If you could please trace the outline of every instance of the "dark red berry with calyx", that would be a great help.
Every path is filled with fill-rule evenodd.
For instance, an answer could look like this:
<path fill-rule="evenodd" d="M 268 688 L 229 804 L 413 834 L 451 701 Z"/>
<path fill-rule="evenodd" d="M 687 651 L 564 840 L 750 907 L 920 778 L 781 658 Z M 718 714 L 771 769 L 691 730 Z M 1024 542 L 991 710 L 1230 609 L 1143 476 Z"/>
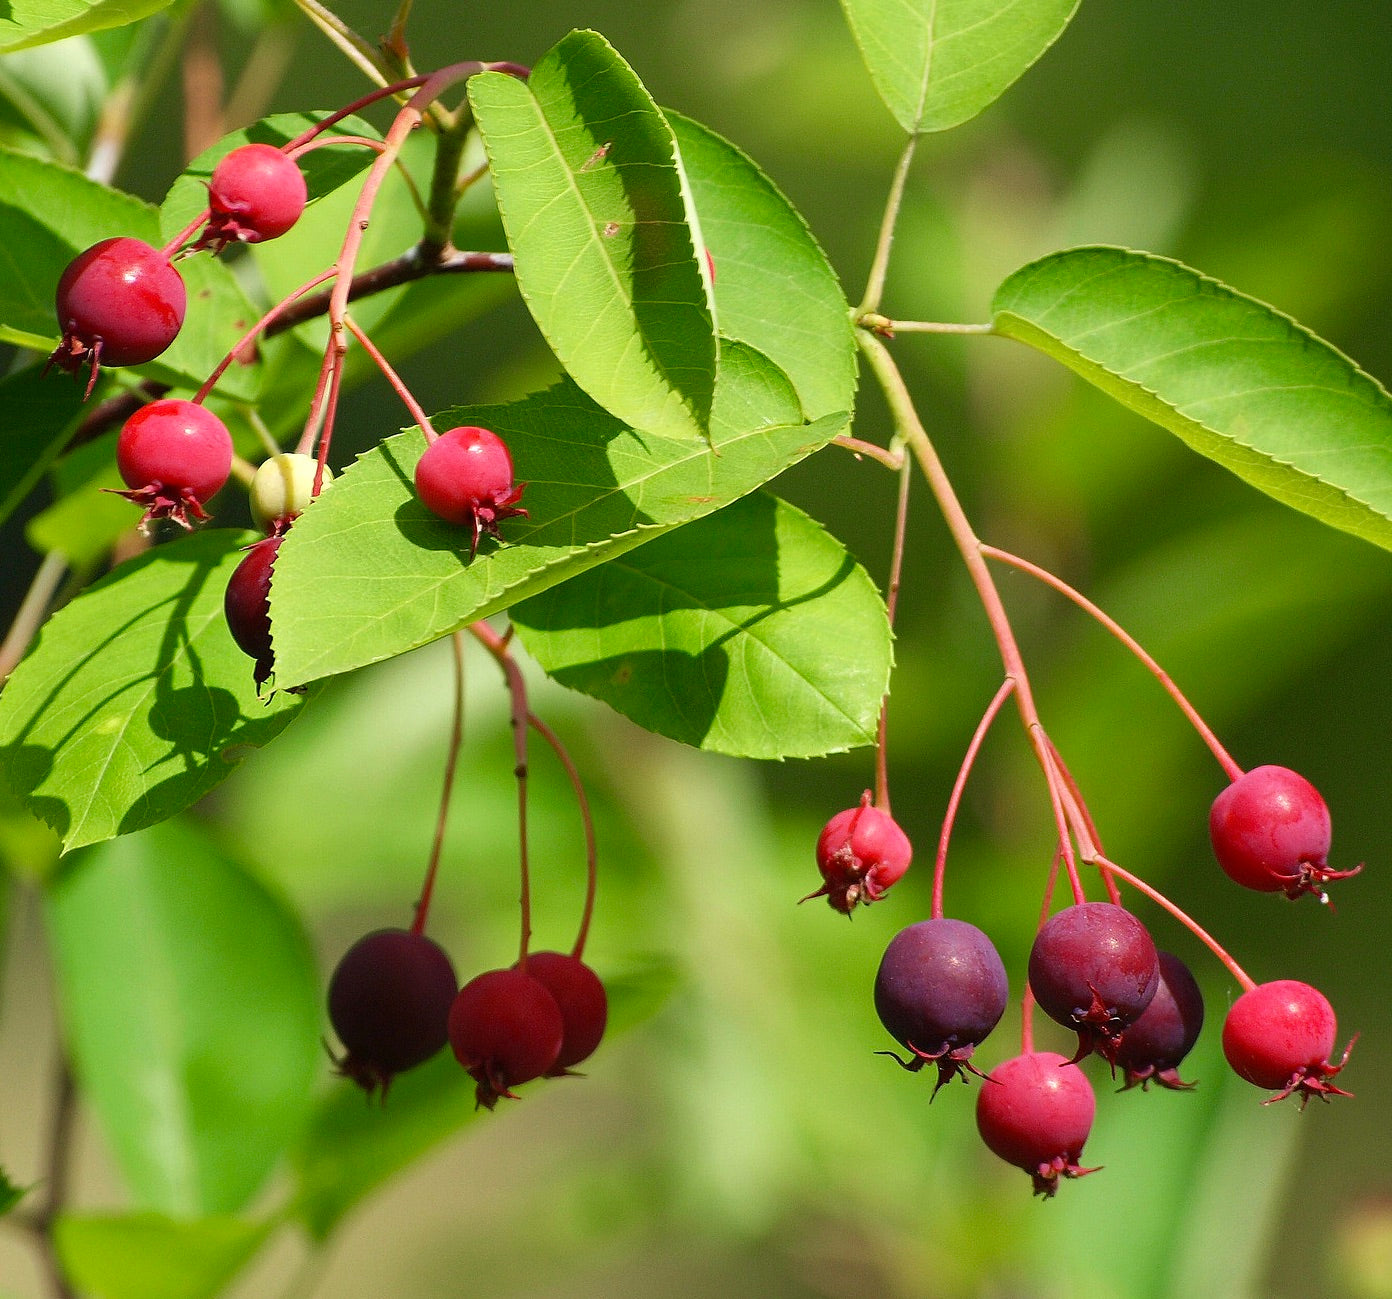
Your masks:
<path fill-rule="evenodd" d="M 889 814 L 873 806 L 871 793 L 867 790 L 858 806 L 839 813 L 829 820 L 820 833 L 816 848 L 817 865 L 823 879 L 823 886 L 802 900 L 825 896 L 833 909 L 850 916 L 857 904 L 877 901 L 909 868 L 912 858 L 912 847 L 907 837 Z"/>
<path fill-rule="evenodd" d="M 550 1072 L 557 1064 L 564 1037 L 564 1020 L 556 1001 L 541 981 L 518 968 L 492 970 L 476 977 L 460 989 L 449 1011 L 449 1039 L 456 1057 L 475 1080 L 477 1104 L 492 1109 L 500 1097 L 517 1099 L 513 1088 Z"/>
<path fill-rule="evenodd" d="M 526 510 L 518 506 L 525 484 L 515 484 L 511 456 L 503 440 L 490 430 L 474 426 L 455 427 L 438 436 L 427 448 L 415 468 L 415 488 L 425 506 L 443 520 L 470 529 L 470 555 L 475 554 L 480 539 L 484 534 L 499 538 L 498 524 L 508 517 L 528 515 Z"/>
<path fill-rule="evenodd" d="M 209 182 L 209 220 L 195 246 L 217 252 L 231 242 L 254 243 L 274 239 L 286 233 L 297 222 L 307 203 L 307 184 L 297 163 L 280 150 L 267 144 L 253 143 L 234 148 L 217 163 Z"/>
<path fill-rule="evenodd" d="M 546 1076 L 561 1076 L 592 1055 L 602 1039 L 607 1022 L 607 998 L 603 982 L 579 957 L 552 951 L 529 953 L 525 967 L 525 972 L 545 987 L 555 1000 L 563 1020 L 563 1038 L 560 1052 Z"/>
<path fill-rule="evenodd" d="M 1326 862 L 1332 838 L 1330 816 L 1322 796 L 1306 778 L 1285 767 L 1268 765 L 1251 769 L 1224 789 L 1215 799 L 1210 812 L 1210 833 L 1216 857 L 1225 873 L 1240 885 L 1257 891 L 1282 892 L 1292 899 L 1308 893 L 1325 902 L 1324 884 L 1359 873 L 1361 865 L 1348 870 L 1331 870 Z"/>
<path fill-rule="evenodd" d="M 86 394 L 91 394 L 100 365 L 133 366 L 155 359 L 171 345 L 182 327 L 188 298 L 182 277 L 163 253 L 137 238 L 120 237 L 103 240 L 78 255 L 65 269 L 56 288 L 55 303 L 62 339 L 48 362 L 70 372 L 88 371 Z"/>
<path fill-rule="evenodd" d="M 1037 933 L 1028 962 L 1029 985 L 1039 1005 L 1051 1018 L 1080 1035 L 1075 1061 L 1094 1050 L 1114 1066 L 1122 1029 L 1136 1020 L 1149 1005 L 1160 982 L 1156 948 L 1144 925 L 1127 909 L 1111 903 L 1089 902 L 1069 906 L 1049 918 Z"/>
<path fill-rule="evenodd" d="M 273 567 L 284 535 L 278 534 L 263 539 L 250 547 L 230 579 L 225 595 L 224 610 L 229 629 L 237 645 L 255 661 L 254 679 L 259 691 L 274 670 L 269 600 L 269 593 Z"/>
<path fill-rule="evenodd" d="M 978 1092 L 976 1111 L 978 1129 L 985 1143 L 997 1156 L 1031 1175 L 1035 1193 L 1047 1197 L 1055 1195 L 1060 1178 L 1076 1178 L 1099 1170 L 1078 1165 L 1095 1115 L 1095 1098 L 1091 1084 L 1078 1066 L 1053 1052 L 1030 1052 L 1011 1058 L 994 1068 Z"/>
<path fill-rule="evenodd" d="M 1004 966 L 991 940 L 978 928 L 959 919 L 937 918 L 912 924 L 894 936 L 881 959 L 874 987 L 874 1005 L 888 1032 L 910 1052 L 909 1061 L 885 1051 L 906 1068 L 915 1072 L 930 1062 L 938 1066 L 934 1097 L 943 1084 L 964 1071 L 984 1076 L 970 1061 L 974 1050 L 998 1024 L 1008 1001 L 1008 980 Z"/>
<path fill-rule="evenodd" d="M 116 454 L 119 471 L 129 490 L 118 493 L 143 508 L 142 531 L 154 520 L 168 518 L 186 529 L 192 528 L 191 519 L 202 521 L 209 517 L 203 506 L 225 483 L 230 473 L 234 444 L 223 422 L 203 405 L 182 399 L 161 399 L 139 408 L 123 425 L 118 438 Z"/>
<path fill-rule="evenodd" d="M 449 957 L 437 944 L 420 933 L 399 929 L 381 929 L 359 939 L 343 956 L 330 979 L 328 998 L 329 1018 L 346 1052 L 337 1062 L 339 1071 L 371 1093 L 380 1089 L 384 1098 L 393 1077 L 430 1059 L 448 1040 L 448 1016 L 459 986 Z"/>
<path fill-rule="evenodd" d="M 1330 1003 L 1318 990 L 1300 981 L 1280 980 L 1257 986 L 1239 997 L 1229 1010 L 1223 1027 L 1222 1042 L 1225 1056 L 1236 1073 L 1256 1086 L 1276 1091 L 1267 1104 L 1299 1093 L 1303 1107 L 1313 1095 L 1326 1100 L 1332 1095 L 1352 1095 L 1329 1081 L 1344 1068 L 1354 1042 L 1350 1041 L 1337 1063 L 1330 1062 L 1337 1036 L 1337 1021 Z"/>
<path fill-rule="evenodd" d="M 1194 1086 L 1179 1079 L 1178 1067 L 1197 1041 L 1204 1021 L 1204 1003 L 1198 984 L 1186 964 L 1171 952 L 1159 951 L 1159 981 L 1154 996 L 1140 1016 L 1122 1030 L 1115 1063 L 1124 1070 L 1124 1089 L 1139 1085 L 1145 1090 L 1151 1082 L 1168 1089 L 1186 1089 Z"/>

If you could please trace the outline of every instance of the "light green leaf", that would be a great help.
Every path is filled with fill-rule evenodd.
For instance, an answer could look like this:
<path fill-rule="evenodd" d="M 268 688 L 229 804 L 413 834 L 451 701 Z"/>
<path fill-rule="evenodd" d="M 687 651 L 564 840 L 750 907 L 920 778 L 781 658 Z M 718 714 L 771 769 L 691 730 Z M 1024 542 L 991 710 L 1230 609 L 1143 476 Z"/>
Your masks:
<path fill-rule="evenodd" d="M 891 663 L 890 631 L 885 607 L 867 574 L 820 525 L 786 503 L 760 491 L 514 607 L 511 616 L 528 650 L 555 680 L 603 700 L 647 729 L 707 750 L 756 758 L 808 757 L 872 742 Z"/>
<path fill-rule="evenodd" d="M 1025 342 L 1058 359 L 1117 400 L 1178 435 L 1187 444 L 1271 496 L 1332 526 L 1392 550 L 1392 399 L 1380 385 L 1330 345 L 1274 309 L 1172 260 L 1115 247 L 1084 247 L 1053 254 L 1017 271 L 999 287 L 993 304 L 995 332 Z"/>
<path fill-rule="evenodd" d="M 0 521 L 8 517 L 33 488 L 47 467 L 66 444 L 81 409 L 81 388 L 54 375 L 42 376 L 40 366 L 32 366 L 0 381 L 0 407 L 5 413 L 5 432 L 0 438 Z"/>
<path fill-rule="evenodd" d="M 309 1116 L 314 1078 L 322 1066 L 318 975 L 307 940 L 283 903 L 181 822 L 171 821 L 138 835 L 126 836 L 72 860 L 49 887 L 46 912 L 66 1037 L 80 1085 L 99 1118 L 137 1207 L 183 1217 L 236 1212 L 256 1193 Z"/>
<path fill-rule="evenodd" d="M 487 148 L 497 200 L 515 259 L 518 286 L 542 333 L 568 373 L 597 403 L 633 428 L 666 437 L 705 436 L 711 415 L 717 343 L 701 254 L 702 245 L 672 130 L 634 73 L 605 40 L 594 32 L 572 32 L 537 63 L 526 83 L 498 72 L 472 77 L 468 92 Z"/>
<path fill-rule="evenodd" d="M 44 44 L 70 36 L 129 24 L 169 6 L 174 0 L 7 0 L 0 15 L 0 52 Z"/>
<path fill-rule="evenodd" d="M 1079 0 L 842 0 L 842 6 L 878 92 L 903 129 L 913 134 L 947 129 L 969 120 L 995 100 L 1033 64 L 1061 34 L 1078 6 Z"/>
<path fill-rule="evenodd" d="M 52 617 L 0 696 L 0 769 L 33 812 L 58 831 L 68 849 L 151 825 L 190 805 L 232 772 L 243 758 L 276 735 L 296 715 L 302 700 L 282 692 L 262 703 L 252 681 L 251 662 L 232 641 L 223 612 L 224 589 L 251 535 L 212 529 L 174 541 L 123 564 Z"/>

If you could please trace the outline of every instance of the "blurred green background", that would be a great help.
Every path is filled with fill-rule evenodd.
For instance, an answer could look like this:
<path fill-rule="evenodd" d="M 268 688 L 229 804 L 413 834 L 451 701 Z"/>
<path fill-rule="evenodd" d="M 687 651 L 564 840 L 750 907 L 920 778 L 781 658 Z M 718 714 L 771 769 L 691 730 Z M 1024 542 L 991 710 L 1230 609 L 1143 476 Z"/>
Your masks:
<path fill-rule="evenodd" d="M 1392 1297 L 1392 1181 L 1384 1135 L 1392 1108 L 1387 804 L 1392 713 L 1392 557 L 1281 508 L 1024 349 L 1002 340 L 902 337 L 894 347 L 981 535 L 1054 569 L 1119 618 L 1173 674 L 1244 766 L 1282 762 L 1312 778 L 1334 810 L 1336 866 L 1369 865 L 1327 908 L 1241 892 L 1211 862 L 1205 816 L 1222 774 L 1150 678 L 1079 612 L 1013 573 L 1001 577 L 1049 728 L 1089 798 L 1111 857 L 1171 893 L 1259 979 L 1303 977 L 1324 990 L 1359 1043 L 1343 1079 L 1358 1098 L 1296 1112 L 1228 1075 L 1216 1039 L 1233 983 L 1162 913 L 1141 909 L 1158 940 L 1194 964 L 1209 1003 L 1209 1029 L 1186 1070 L 1195 1092 L 1114 1095 L 1103 1073 L 1088 1162 L 1107 1166 L 1044 1204 L 977 1143 L 968 1087 L 942 1092 L 873 1053 L 889 1045 L 869 1000 L 875 966 L 891 934 L 927 913 L 932 844 L 960 755 L 1000 676 L 984 618 L 924 492 L 911 517 L 890 728 L 894 811 L 919 847 L 920 869 L 850 925 L 821 905 L 794 905 L 816 882 L 811 849 L 820 824 L 872 782 L 871 754 L 758 766 L 683 751 L 538 680 L 536 710 L 573 744 L 598 806 L 603 878 L 590 955 L 627 1021 L 576 1080 L 533 1089 L 438 1148 L 353 1215 L 322 1257 L 286 1235 L 231 1292 L 236 1295 L 740 1296 L 1031 1299 L 1164 1299 L 1170 1295 Z M 1087 2 L 1054 50 L 979 120 L 921 147 L 891 268 L 887 315 L 980 321 L 1003 275 L 1041 252 L 1084 241 L 1124 244 L 1177 257 L 1299 318 L 1385 381 L 1392 376 L 1392 10 L 1359 4 Z M 418 67 L 473 57 L 531 62 L 572 26 L 596 27 L 628 58 L 658 100 L 712 126 L 749 151 L 803 211 L 857 301 L 900 136 L 873 92 L 834 0 L 464 4 L 418 0 L 408 33 Z M 325 971 L 364 929 L 406 922 L 427 851 L 448 722 L 449 654 L 439 645 L 339 684 L 197 813 L 225 844 L 300 908 Z M 434 928 L 464 976 L 509 959 L 515 928 L 514 824 L 505 703 L 490 663 L 471 659 L 468 736 Z M 1017 728 L 1006 720 L 987 742 L 959 823 L 948 879 L 948 908 L 994 935 L 1018 993 L 1052 841 L 1042 785 Z M 53 1029 L 37 905 L 15 894 L 0 1046 L 0 1161 L 22 1182 L 39 1168 Z M 512 302 L 404 367 L 425 408 L 533 388 L 549 366 L 526 314 Z M 786 475 L 777 488 L 825 522 L 883 581 L 893 514 L 893 477 L 832 448 Z M 534 765 L 539 940 L 568 944 L 581 898 L 581 833 L 563 777 L 541 753 Z M 288 78 L 270 109 L 331 108 L 362 92 L 362 78 L 301 22 Z M 149 118 L 116 182 L 156 200 L 182 165 L 177 112 Z M 77 1202 L 102 1208 L 122 1203 L 99 1130 L 82 1124 Z M 362 446 L 403 422 L 388 391 L 354 394 L 339 437 Z M 42 1293 L 30 1251 L 11 1235 L 0 1241 L 0 1295 Z M 356 0 L 338 12 L 369 37 L 389 21 L 387 6 Z M 232 70 L 248 44 L 230 6 L 218 20 Z M 988 1065 L 1015 1051 L 1015 1011 L 981 1053 Z M 857 433 L 883 440 L 882 407 L 867 388 Z"/>

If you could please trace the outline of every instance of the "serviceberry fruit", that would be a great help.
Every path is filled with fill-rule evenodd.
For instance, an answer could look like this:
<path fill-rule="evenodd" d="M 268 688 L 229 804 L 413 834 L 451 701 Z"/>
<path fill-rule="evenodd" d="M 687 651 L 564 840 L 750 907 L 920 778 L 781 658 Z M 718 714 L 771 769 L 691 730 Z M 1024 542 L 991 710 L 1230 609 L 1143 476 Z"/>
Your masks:
<path fill-rule="evenodd" d="M 1306 778 L 1285 767 L 1268 765 L 1251 769 L 1217 795 L 1210 812 L 1210 833 L 1216 857 L 1225 873 L 1240 885 L 1257 891 L 1282 892 L 1292 899 L 1309 892 L 1324 902 L 1323 884 L 1358 873 L 1362 866 L 1347 870 L 1331 870 L 1326 863 L 1331 841 L 1330 815 L 1322 796 Z"/>
<path fill-rule="evenodd" d="M 191 528 L 190 515 L 201 521 L 210 517 L 202 507 L 225 483 L 232 464 L 233 442 L 223 422 L 204 406 L 184 399 L 161 399 L 145 405 L 127 419 L 118 436 L 116 455 L 119 472 L 130 490 L 118 493 L 146 510 L 140 524 L 143 531 L 153 519 L 169 518 L 186 529 Z"/>
<path fill-rule="evenodd" d="M 129 366 L 146 363 L 163 353 L 175 339 L 183 323 L 187 302 L 185 283 L 167 257 L 147 243 L 129 236 L 104 239 L 78 255 L 65 269 L 56 288 L 55 303 L 62 339 L 48 363 L 73 373 L 85 368 L 89 371 L 85 394 L 90 396 L 100 365 Z"/>
<path fill-rule="evenodd" d="M 448 1017 L 459 986 L 450 959 L 440 947 L 422 934 L 400 929 L 380 929 L 361 938 L 344 954 L 331 977 L 328 993 L 329 1018 L 345 1050 L 337 1069 L 371 1093 L 379 1088 L 384 1097 L 394 1075 L 421 1064 L 441 1049 L 448 1039 Z"/>
<path fill-rule="evenodd" d="M 1300 981 L 1279 980 L 1257 986 L 1239 997 L 1229 1010 L 1223 1027 L 1222 1042 L 1225 1056 L 1236 1073 L 1257 1086 L 1278 1092 L 1266 1104 L 1299 1092 L 1303 1107 L 1311 1096 L 1352 1095 L 1329 1082 L 1345 1066 L 1353 1044 L 1351 1040 L 1337 1064 L 1330 1061 L 1337 1035 L 1337 1021 L 1330 1003 L 1318 990 Z"/>
<path fill-rule="evenodd" d="M 449 429 L 428 446 L 415 468 L 415 488 L 420 499 L 434 514 L 451 523 L 471 529 L 470 553 L 472 558 L 483 533 L 498 538 L 498 522 L 511 516 L 527 516 L 527 511 L 517 505 L 526 484 L 515 484 L 510 453 L 501 438 L 486 428 L 467 426 Z"/>
<path fill-rule="evenodd" d="M 283 536 L 278 534 L 266 538 L 251 546 L 230 579 L 225 595 L 224 610 L 229 629 L 238 647 L 255 660 L 254 679 L 259 691 L 274 669 L 269 602 L 269 591 L 273 568 Z"/>
<path fill-rule="evenodd" d="M 999 1022 L 1008 1001 L 1008 979 L 1002 962 L 990 939 L 976 926 L 957 919 L 937 918 L 912 924 L 894 936 L 881 959 L 874 986 L 874 1006 L 884 1026 L 912 1055 L 900 1064 L 915 1072 L 929 1062 L 936 1064 L 938 1075 L 933 1094 L 962 1069 L 983 1076 L 969 1060 L 974 1050 Z"/>
<path fill-rule="evenodd" d="M 1204 1003 L 1199 987 L 1187 965 L 1175 955 L 1165 951 L 1158 951 L 1159 979 L 1154 996 L 1140 1016 L 1122 1030 L 1114 1061 L 1124 1070 L 1124 1089 L 1139 1085 L 1145 1090 L 1152 1081 L 1168 1089 L 1186 1089 L 1194 1086 L 1179 1079 L 1178 1067 L 1197 1041 L 1204 1019 Z"/>
<path fill-rule="evenodd" d="M 458 1060 L 476 1081 L 476 1103 L 492 1110 L 500 1096 L 515 1099 L 514 1087 L 548 1073 L 557 1064 L 564 1037 L 564 1020 L 554 997 L 539 980 L 519 968 L 492 970 L 476 977 L 460 989 L 449 1011 L 449 1041 Z"/>
<path fill-rule="evenodd" d="M 563 1038 L 560 1051 L 553 1065 L 546 1072 L 548 1076 L 560 1076 L 589 1057 L 602 1040 L 607 1021 L 607 996 L 602 982 L 592 970 L 575 956 L 551 951 L 529 953 L 526 963 L 525 972 L 545 987 L 555 1000 L 563 1020 Z"/>
<path fill-rule="evenodd" d="M 912 858 L 912 847 L 907 837 L 890 815 L 873 806 L 871 793 L 867 790 L 858 806 L 842 811 L 829 820 L 820 833 L 816 848 L 816 861 L 824 882 L 822 887 L 801 900 L 825 896 L 833 909 L 850 916 L 857 904 L 877 901 L 909 868 Z"/>
<path fill-rule="evenodd" d="M 279 453 L 269 457 L 259 465 L 249 487 L 249 501 L 251 513 L 256 526 L 269 534 L 281 533 L 306 508 L 312 499 L 318 464 L 316 457 L 300 453 Z M 321 491 L 328 487 L 333 476 L 326 464 L 322 473 Z"/>
<path fill-rule="evenodd" d="M 195 246 L 218 252 L 230 242 L 256 243 L 280 237 L 295 225 L 307 202 L 307 184 L 297 163 L 280 150 L 264 143 L 251 143 L 232 150 L 218 162 L 208 183 L 210 218 Z"/>
<path fill-rule="evenodd" d="M 1039 1006 L 1055 1021 L 1078 1032 L 1079 1043 L 1075 1061 L 1094 1050 L 1114 1066 L 1120 1032 L 1147 1008 L 1160 981 L 1156 948 L 1144 925 L 1123 907 L 1102 901 L 1071 905 L 1048 918 L 1036 936 L 1028 962 L 1028 981 Z"/>
<path fill-rule="evenodd" d="M 1055 1195 L 1061 1177 L 1075 1178 L 1098 1170 L 1078 1166 L 1095 1115 L 1095 1098 L 1091 1084 L 1078 1066 L 1053 1052 L 1029 1052 L 1007 1060 L 993 1069 L 977 1094 L 976 1116 L 979 1133 L 994 1154 L 1031 1175 L 1035 1193 L 1047 1197 Z"/>

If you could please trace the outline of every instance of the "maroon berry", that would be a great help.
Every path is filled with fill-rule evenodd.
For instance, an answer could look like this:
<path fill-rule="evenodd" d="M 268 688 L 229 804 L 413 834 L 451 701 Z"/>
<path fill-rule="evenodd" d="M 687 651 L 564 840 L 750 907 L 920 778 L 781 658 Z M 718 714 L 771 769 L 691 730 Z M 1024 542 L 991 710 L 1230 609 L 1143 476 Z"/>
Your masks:
<path fill-rule="evenodd" d="M 394 1075 L 423 1063 L 441 1049 L 448 1039 L 448 1016 L 459 985 L 447 953 L 424 935 L 401 929 L 382 929 L 363 936 L 346 952 L 332 975 L 328 992 L 329 1018 L 347 1053 L 338 1061 L 338 1070 L 370 1093 L 380 1088 L 384 1097 Z"/>
<path fill-rule="evenodd" d="M 976 1111 L 978 1129 L 987 1146 L 1001 1159 L 1031 1174 L 1035 1193 L 1048 1197 L 1056 1193 L 1060 1177 L 1078 1177 L 1098 1170 L 1078 1166 L 1094 1118 L 1095 1098 L 1091 1085 L 1077 1065 L 1052 1052 L 1033 1052 L 1016 1056 L 995 1067 L 978 1093 Z"/>
<path fill-rule="evenodd" d="M 1125 908 L 1110 903 L 1092 902 L 1070 906 L 1051 916 L 1039 930 L 1031 951 L 1028 969 L 1029 984 L 1040 1007 L 1055 1021 L 1078 1032 L 1079 1044 L 1075 1061 L 1094 1049 L 1113 1065 L 1120 1031 L 1142 1014 L 1154 995 L 1160 979 L 1156 949 L 1143 924 Z"/>
<path fill-rule="evenodd" d="M 1241 995 L 1228 1011 L 1222 1034 L 1223 1051 L 1235 1072 L 1256 1086 L 1277 1091 L 1268 1104 L 1299 1092 L 1303 1106 L 1311 1096 L 1350 1095 L 1328 1081 L 1343 1069 L 1353 1045 L 1351 1040 L 1337 1064 L 1330 1062 L 1337 1035 L 1337 1019 L 1327 999 L 1312 986 L 1293 980 L 1280 980 L 1257 986 Z"/>
<path fill-rule="evenodd" d="M 607 1021 L 607 998 L 603 984 L 595 973 L 577 957 L 552 951 L 529 953 L 525 967 L 526 973 L 543 985 L 556 1001 L 563 1020 L 563 1039 L 559 1055 L 551 1068 L 545 1072 L 550 1076 L 560 1076 L 589 1057 L 602 1040 Z"/>
<path fill-rule="evenodd" d="M 1284 767 L 1269 765 L 1254 768 L 1235 780 L 1216 797 L 1210 812 L 1210 835 L 1219 864 L 1232 880 L 1250 889 L 1269 892 L 1283 891 L 1291 899 L 1310 892 L 1324 902 L 1323 884 L 1358 873 L 1362 866 L 1342 871 L 1328 869 L 1327 858 L 1331 841 L 1330 815 L 1321 794 L 1302 775 Z"/>
<path fill-rule="evenodd" d="M 219 251 L 230 242 L 256 243 L 280 237 L 295 225 L 307 202 L 306 181 L 297 163 L 276 147 L 255 142 L 233 149 L 218 162 L 209 181 L 209 220 L 195 247 Z"/>
<path fill-rule="evenodd" d="M 526 510 L 516 505 L 526 484 L 515 484 L 510 454 L 502 439 L 486 428 L 466 426 L 448 430 L 429 445 L 415 468 L 415 487 L 420 500 L 442 520 L 471 529 L 471 557 L 483 533 L 498 538 L 498 523 L 507 517 L 528 515 Z"/>
<path fill-rule="evenodd" d="M 233 442 L 223 422 L 204 406 L 187 400 L 161 399 L 139 408 L 123 425 L 117 442 L 117 465 L 122 478 L 130 490 L 118 493 L 144 508 L 142 531 L 154 519 L 169 518 L 186 529 L 191 528 L 190 515 L 201 521 L 210 517 L 202 507 L 224 484 L 231 470 Z"/>
<path fill-rule="evenodd" d="M 278 533 L 252 545 L 230 579 L 224 599 L 225 616 L 232 635 L 240 649 L 255 660 L 254 678 L 259 691 L 274 669 L 269 602 L 269 591 L 273 568 L 283 535 Z"/>
<path fill-rule="evenodd" d="M 512 1088 L 549 1072 L 556 1064 L 564 1038 L 564 1020 L 553 996 L 539 980 L 518 968 L 492 970 L 476 977 L 459 990 L 449 1011 L 449 1038 L 456 1057 L 477 1083 L 476 1102 L 492 1110 L 499 1097 L 516 1098 Z"/>
<path fill-rule="evenodd" d="M 1002 962 L 990 939 L 977 927 L 957 919 L 938 918 L 912 924 L 893 937 L 881 960 L 873 990 L 876 1011 L 889 1033 L 911 1052 L 911 1060 L 899 1062 L 915 1072 L 930 1061 L 937 1065 L 938 1075 L 934 1093 L 962 1069 L 984 1076 L 970 1061 L 971 1053 L 999 1022 L 1008 1001 L 1008 979 Z"/>
<path fill-rule="evenodd" d="M 1183 1089 L 1193 1086 L 1179 1079 L 1178 1067 L 1197 1041 L 1204 1019 L 1204 1003 L 1198 984 L 1185 963 L 1169 952 L 1159 951 L 1158 955 L 1159 981 L 1154 996 L 1140 1016 L 1122 1030 L 1116 1053 L 1116 1063 L 1124 1069 L 1126 1089 L 1139 1085 L 1145 1090 L 1152 1080 L 1164 1088 Z"/>
<path fill-rule="evenodd" d="M 909 868 L 912 858 L 912 847 L 907 837 L 889 814 L 872 806 L 872 794 L 867 790 L 858 806 L 839 813 L 828 821 L 820 833 L 816 849 L 817 864 L 824 882 L 822 887 L 802 900 L 825 895 L 832 908 L 850 916 L 856 904 L 876 902 Z"/>
<path fill-rule="evenodd" d="M 74 374 L 85 366 L 89 372 L 86 390 L 90 395 L 100 365 L 127 366 L 143 364 L 162 354 L 176 338 L 184 319 L 187 296 L 182 278 L 164 254 L 137 238 L 120 237 L 103 240 L 78 255 L 64 270 L 56 289 L 55 302 L 62 340 L 48 361 Z"/>

